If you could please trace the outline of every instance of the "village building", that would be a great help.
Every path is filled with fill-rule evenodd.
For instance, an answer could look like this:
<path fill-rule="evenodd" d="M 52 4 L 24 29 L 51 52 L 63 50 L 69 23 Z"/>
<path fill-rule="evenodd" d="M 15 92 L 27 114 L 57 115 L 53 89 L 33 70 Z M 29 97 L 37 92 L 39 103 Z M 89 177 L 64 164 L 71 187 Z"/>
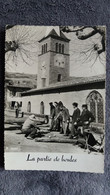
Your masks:
<path fill-rule="evenodd" d="M 22 107 L 22 102 L 21 93 L 28 90 L 32 89 L 36 87 L 36 80 L 34 75 L 32 75 L 32 76 L 28 74 L 29 75 L 17 73 L 16 74 L 14 73 L 6 73 L 5 78 L 5 108 L 7 109 L 14 110 L 15 102 L 18 102 L 20 107 Z"/>
<path fill-rule="evenodd" d="M 97 76 L 85 77 L 70 77 L 70 65 L 69 44 L 70 40 L 61 32 L 59 34 L 53 29 L 45 36 L 39 41 L 39 48 L 40 52 L 38 58 L 38 67 L 37 84 L 37 88 L 22 93 L 22 105 L 24 112 L 32 112 L 32 113 L 48 115 L 50 114 L 50 109 L 49 102 L 62 101 L 63 103 L 69 110 L 70 116 L 73 112 L 72 102 L 78 102 L 79 108 L 81 109 L 82 104 L 88 104 L 88 107 L 95 117 L 95 124 L 104 124 L 105 118 L 105 74 Z"/>

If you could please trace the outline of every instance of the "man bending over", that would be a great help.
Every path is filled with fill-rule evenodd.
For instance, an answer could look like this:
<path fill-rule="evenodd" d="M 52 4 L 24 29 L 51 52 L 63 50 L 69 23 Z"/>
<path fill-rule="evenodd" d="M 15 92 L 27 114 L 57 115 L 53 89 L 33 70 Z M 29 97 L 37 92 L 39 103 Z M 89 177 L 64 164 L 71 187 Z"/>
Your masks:
<path fill-rule="evenodd" d="M 37 129 L 39 129 L 37 126 L 37 120 L 35 115 L 30 115 L 25 121 L 23 125 L 21 130 L 24 135 L 25 133 L 25 137 L 29 139 L 34 139 L 36 135 L 37 131 Z"/>

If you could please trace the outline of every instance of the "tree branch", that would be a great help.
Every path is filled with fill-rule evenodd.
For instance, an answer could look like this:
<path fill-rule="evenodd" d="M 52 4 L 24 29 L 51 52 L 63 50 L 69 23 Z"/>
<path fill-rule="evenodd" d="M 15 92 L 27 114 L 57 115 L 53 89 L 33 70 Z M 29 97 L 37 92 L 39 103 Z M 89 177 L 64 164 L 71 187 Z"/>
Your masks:
<path fill-rule="evenodd" d="M 89 33 L 84 35 L 82 33 L 82 36 L 78 30 L 78 33 L 75 35 L 79 38 L 77 39 L 83 40 L 87 39 L 91 37 L 96 34 L 97 34 L 97 31 L 94 30 Z"/>
<path fill-rule="evenodd" d="M 73 26 L 71 30 L 71 27 L 67 26 L 63 26 L 65 27 L 61 27 L 61 30 L 64 32 L 68 32 L 66 33 L 73 32 L 73 33 L 76 32 L 76 34 L 77 38 L 81 40 L 85 40 L 93 36 L 98 33 L 100 34 L 101 38 L 101 43 L 102 47 L 101 50 L 98 46 L 97 49 L 94 44 L 94 49 L 98 51 L 97 52 L 99 55 L 103 52 L 105 52 L 105 27 L 101 26 L 84 26 L 78 27 L 80 26 L 75 27 Z M 88 29 L 86 28 L 90 28 L 92 29 L 91 32 L 86 33 L 85 35 L 84 30 L 84 29 Z"/>

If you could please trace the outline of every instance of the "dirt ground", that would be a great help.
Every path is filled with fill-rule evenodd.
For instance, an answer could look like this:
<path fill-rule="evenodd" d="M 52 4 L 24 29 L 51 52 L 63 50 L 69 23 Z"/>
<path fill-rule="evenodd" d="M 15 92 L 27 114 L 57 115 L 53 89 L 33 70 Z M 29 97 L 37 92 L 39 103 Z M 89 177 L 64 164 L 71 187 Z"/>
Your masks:
<path fill-rule="evenodd" d="M 13 116 L 12 115 L 10 116 L 6 114 L 5 121 L 5 152 L 43 152 L 62 153 L 80 153 L 88 153 L 88 151 L 79 147 L 78 145 L 74 145 L 73 143 L 61 143 L 55 142 L 57 143 L 47 142 L 38 142 L 34 140 L 36 139 L 30 140 L 24 137 L 24 134 L 18 134 L 22 131 L 20 131 L 20 126 L 26 118 L 26 117 L 17 119 Z M 59 132 L 49 132 L 49 126 L 45 124 L 41 125 L 39 125 L 42 132 L 43 130 L 44 134 L 44 139 L 47 138 L 52 139 L 50 138 L 59 139 L 63 139 L 65 140 L 70 138 L 66 136 L 66 138 L 63 134 L 59 134 Z M 91 153 L 97 155 L 102 155 L 101 153 L 93 152 Z"/>
<path fill-rule="evenodd" d="M 17 124 L 9 125 L 11 124 L 6 124 L 5 127 L 6 128 L 5 133 L 5 151 L 8 152 L 58 152 L 56 153 L 60 152 L 69 153 L 74 152 L 78 153 L 82 151 L 82 149 L 77 146 L 75 146 L 71 143 L 60 143 L 40 142 L 36 142 L 34 138 L 34 140 L 30 140 L 24 137 L 24 134 L 18 134 L 22 131 L 19 130 L 19 126 Z M 59 139 L 57 138 L 70 139 L 61 134 L 58 133 L 60 132 L 48 132 L 49 127 L 44 125 L 40 125 L 40 129 L 45 133 L 43 139 L 48 138 L 54 138 Z"/>
<path fill-rule="evenodd" d="M 30 140 L 25 138 L 23 134 L 15 134 L 19 132 L 19 130 L 14 130 L 16 131 L 5 131 L 5 151 L 8 152 L 54 152 L 61 153 L 59 152 L 66 153 L 77 153 L 81 152 L 82 148 L 81 150 L 78 146 L 73 146 L 72 144 L 64 143 L 55 143 L 35 142 L 35 140 Z"/>

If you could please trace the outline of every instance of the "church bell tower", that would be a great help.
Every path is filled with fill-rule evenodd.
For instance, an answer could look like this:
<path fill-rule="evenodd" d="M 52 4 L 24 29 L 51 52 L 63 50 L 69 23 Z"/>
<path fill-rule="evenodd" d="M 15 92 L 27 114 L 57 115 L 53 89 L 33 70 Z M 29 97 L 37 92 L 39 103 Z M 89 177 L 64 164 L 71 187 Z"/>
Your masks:
<path fill-rule="evenodd" d="M 46 35 L 39 41 L 40 53 L 38 57 L 38 71 L 37 86 L 38 90 L 40 88 L 47 87 L 52 84 L 54 84 L 58 82 L 65 81 L 69 79 L 69 41 L 70 41 L 60 30 L 58 26 L 49 26 L 51 27 L 47 27 Z"/>

